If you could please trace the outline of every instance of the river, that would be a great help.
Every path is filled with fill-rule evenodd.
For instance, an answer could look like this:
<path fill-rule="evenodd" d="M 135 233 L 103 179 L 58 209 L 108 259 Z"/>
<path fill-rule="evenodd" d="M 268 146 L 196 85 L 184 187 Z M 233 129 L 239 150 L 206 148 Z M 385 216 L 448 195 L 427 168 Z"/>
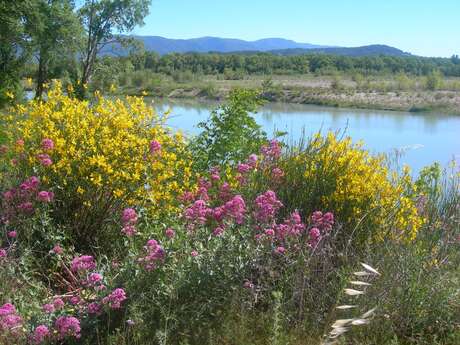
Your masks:
<path fill-rule="evenodd" d="M 363 140 L 365 148 L 374 153 L 388 153 L 394 156 L 395 150 L 403 154 L 399 159 L 400 164 L 409 164 L 415 173 L 425 166 L 431 164 L 436 161 L 445 166 L 453 159 L 460 160 L 460 116 L 452 116 L 439 114 L 415 113 L 374 110 L 346 109 L 309 105 L 270 103 L 264 106 L 255 116 L 256 120 L 269 135 L 276 130 L 289 132 L 284 141 L 291 142 L 300 139 L 302 135 L 310 135 L 318 131 L 343 131 L 355 141 Z M 200 132 L 196 125 L 201 121 L 205 121 L 218 103 L 189 100 L 153 101 L 158 112 L 163 113 L 169 109 L 171 113 L 167 123 L 173 128 L 192 135 Z"/>

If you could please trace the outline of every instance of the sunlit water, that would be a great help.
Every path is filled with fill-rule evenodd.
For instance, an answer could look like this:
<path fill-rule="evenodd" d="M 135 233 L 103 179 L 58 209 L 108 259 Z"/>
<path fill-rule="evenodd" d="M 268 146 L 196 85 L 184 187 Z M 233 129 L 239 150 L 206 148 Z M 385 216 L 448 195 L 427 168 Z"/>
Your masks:
<path fill-rule="evenodd" d="M 405 152 L 398 162 L 410 165 L 415 173 L 423 167 L 437 161 L 445 166 L 453 159 L 460 160 L 460 116 L 451 116 L 439 114 L 417 114 L 413 113 L 373 110 L 345 109 L 308 105 L 271 103 L 262 108 L 255 116 L 256 120 L 268 134 L 272 134 L 276 130 L 289 132 L 284 140 L 291 142 L 300 139 L 303 134 L 307 136 L 320 130 L 344 131 L 356 141 L 363 140 L 366 148 L 373 152 L 380 152 L 393 154 L 396 150 Z M 199 133 L 198 123 L 207 119 L 210 113 L 218 104 L 211 102 L 202 102 L 186 100 L 155 101 L 154 105 L 160 113 L 171 111 L 168 123 L 171 127 L 181 130 L 191 135 Z"/>

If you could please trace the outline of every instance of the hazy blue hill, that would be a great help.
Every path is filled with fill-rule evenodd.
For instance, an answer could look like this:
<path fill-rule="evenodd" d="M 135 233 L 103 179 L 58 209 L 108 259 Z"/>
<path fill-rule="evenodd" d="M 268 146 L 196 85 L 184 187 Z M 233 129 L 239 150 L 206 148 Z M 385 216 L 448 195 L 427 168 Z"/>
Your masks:
<path fill-rule="evenodd" d="M 220 52 L 225 53 L 239 51 L 266 51 L 278 49 L 278 50 L 296 48 L 305 49 L 327 47 L 325 46 L 317 45 L 306 43 L 300 43 L 290 40 L 279 38 L 272 38 L 262 39 L 255 41 L 248 41 L 237 39 L 233 39 L 213 37 L 205 37 L 190 39 L 170 39 L 158 36 L 132 36 L 143 42 L 144 46 L 147 51 L 154 51 L 160 54 L 194 52 L 204 53 L 209 52 Z M 118 45 L 105 47 L 102 54 L 109 54 L 114 50 L 119 50 Z"/>
<path fill-rule="evenodd" d="M 371 45 L 359 47 L 335 47 L 318 45 L 307 43 L 301 43 L 290 40 L 279 38 L 269 38 L 252 41 L 213 37 L 205 37 L 190 39 L 170 39 L 158 36 L 132 36 L 143 42 L 144 46 L 147 51 L 154 51 L 162 55 L 172 53 L 186 53 L 190 52 L 205 53 L 209 52 L 222 53 L 246 53 L 267 52 L 282 55 L 298 55 L 312 53 L 321 53 L 337 55 L 356 56 L 386 55 L 393 56 L 407 56 L 411 55 L 396 48 L 384 45 Z M 123 55 L 127 53 L 116 44 L 105 47 L 101 55 L 111 55 L 109 54 Z"/>
<path fill-rule="evenodd" d="M 368 46 L 354 47 L 330 47 L 322 48 L 300 49 L 302 48 L 287 49 L 271 50 L 270 52 L 275 54 L 284 55 L 295 55 L 308 54 L 319 53 L 335 55 L 354 56 L 373 56 L 377 55 L 398 56 L 411 56 L 411 54 L 390 46 L 384 45 L 366 45 Z"/>

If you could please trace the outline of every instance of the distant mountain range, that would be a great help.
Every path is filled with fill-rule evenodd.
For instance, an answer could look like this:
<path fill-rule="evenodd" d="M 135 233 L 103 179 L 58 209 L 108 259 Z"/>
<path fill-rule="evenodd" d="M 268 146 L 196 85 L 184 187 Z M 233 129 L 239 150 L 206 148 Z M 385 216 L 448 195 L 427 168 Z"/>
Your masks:
<path fill-rule="evenodd" d="M 268 52 L 281 55 L 296 55 L 312 53 L 320 53 L 351 56 L 388 55 L 395 56 L 410 56 L 411 54 L 390 46 L 382 45 L 371 45 L 359 47 L 336 47 L 297 42 L 290 40 L 279 38 L 269 38 L 252 41 L 213 37 L 205 37 L 189 39 L 170 39 L 158 36 L 131 36 L 143 42 L 144 48 L 148 51 L 154 51 L 162 55 L 172 53 L 186 53 L 190 52 L 205 53 L 209 52 L 222 53 L 239 53 L 262 52 Z M 122 54 L 124 53 L 116 43 L 103 48 L 102 55 Z"/>
<path fill-rule="evenodd" d="M 390 46 L 384 45 L 365 45 L 367 46 L 353 47 L 333 47 L 319 48 L 305 49 L 301 48 L 281 49 L 271 50 L 270 52 L 275 54 L 284 55 L 297 55 L 313 53 L 321 53 L 334 55 L 355 56 L 373 56 L 377 55 L 398 56 L 412 56 L 412 54 Z"/>

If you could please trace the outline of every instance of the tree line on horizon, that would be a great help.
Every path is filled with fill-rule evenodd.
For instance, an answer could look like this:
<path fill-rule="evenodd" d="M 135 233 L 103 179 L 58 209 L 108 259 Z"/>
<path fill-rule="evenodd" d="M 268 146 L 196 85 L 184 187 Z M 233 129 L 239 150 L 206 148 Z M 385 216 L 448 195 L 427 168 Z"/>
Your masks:
<path fill-rule="evenodd" d="M 291 55 L 287 56 L 264 52 L 242 53 L 175 53 L 160 55 L 153 51 L 146 51 L 142 48 L 131 51 L 123 56 L 107 55 L 100 57 L 100 62 L 107 64 L 131 64 L 134 70 L 148 69 L 158 73 L 170 74 L 174 72 L 180 72 L 189 71 L 196 74 L 203 74 L 208 75 L 225 73 L 227 71 L 239 72 L 245 74 L 332 74 L 339 72 L 346 73 L 359 72 L 365 75 L 375 75 L 403 73 L 414 76 L 426 76 L 437 71 L 448 77 L 460 77 L 460 59 L 456 54 L 450 58 L 434 58 L 411 56 L 389 56 L 385 55 L 369 56 L 348 56 L 317 53 L 313 54 Z"/>

